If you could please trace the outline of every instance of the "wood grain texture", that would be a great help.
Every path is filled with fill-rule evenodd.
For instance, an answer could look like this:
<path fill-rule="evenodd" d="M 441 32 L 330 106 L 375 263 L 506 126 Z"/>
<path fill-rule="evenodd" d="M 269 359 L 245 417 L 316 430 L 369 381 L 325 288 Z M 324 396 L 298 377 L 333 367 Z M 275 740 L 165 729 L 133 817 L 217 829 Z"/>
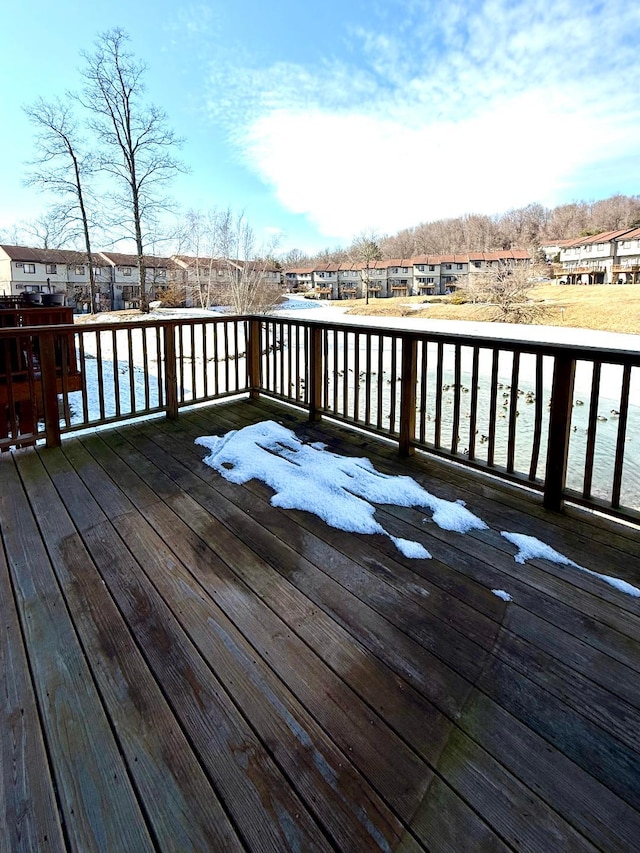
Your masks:
<path fill-rule="evenodd" d="M 0 602 L 5 630 L 0 683 L 9 730 L 3 733 L 1 782 L 5 820 L 23 811 L 9 849 L 55 849 L 98 849 L 108 836 L 110 849 L 476 851 L 631 850 L 640 834 L 640 767 L 636 733 L 640 725 L 640 607 L 588 575 L 536 560 L 519 567 L 500 529 L 535 534 L 578 562 L 638 583 L 638 533 L 575 513 L 558 516 L 509 486 L 420 457 L 399 462 L 396 449 L 328 422 L 309 423 L 307 414 L 259 397 L 64 441 L 60 449 L 23 451 L 0 459 Z M 380 506 L 377 517 L 392 534 L 420 540 L 432 553 L 432 560 L 405 559 L 386 537 L 357 536 L 329 528 L 313 515 L 272 507 L 270 489 L 258 482 L 233 485 L 204 464 L 195 436 L 224 433 L 267 418 L 282 422 L 308 441 L 324 440 L 336 453 L 369 457 L 382 472 L 409 474 L 434 494 L 452 501 L 461 497 L 491 528 L 464 535 L 442 530 L 420 509 Z M 278 389 L 300 376 L 277 346 L 262 360 Z M 80 744 L 84 774 L 73 774 L 68 765 Z M 490 590 L 509 589 L 514 601 L 505 604 Z M 117 781 L 104 770 L 119 761 Z M 349 412 L 356 405 L 350 385 Z"/>

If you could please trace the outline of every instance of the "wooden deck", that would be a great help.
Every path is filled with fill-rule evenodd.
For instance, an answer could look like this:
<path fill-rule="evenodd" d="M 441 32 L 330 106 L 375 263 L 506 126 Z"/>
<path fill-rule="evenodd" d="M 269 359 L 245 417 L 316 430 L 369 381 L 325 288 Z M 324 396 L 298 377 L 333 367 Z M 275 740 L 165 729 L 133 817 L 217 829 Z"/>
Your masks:
<path fill-rule="evenodd" d="M 535 499 L 489 479 L 417 457 L 401 465 L 392 446 L 326 423 L 308 425 L 300 412 L 264 401 L 240 401 L 68 440 L 58 450 L 25 449 L 0 457 L 0 566 L 2 738 L 0 781 L 1 850 L 352 851 L 637 850 L 640 837 L 640 602 L 587 574 L 540 560 L 520 566 L 500 530 L 533 534 L 584 566 L 640 585 L 639 531 L 578 513 L 551 516 Z M 392 534 L 421 540 L 433 555 L 432 560 L 405 560 L 388 539 L 341 533 L 308 514 L 274 508 L 263 484 L 233 485 L 204 465 L 195 439 L 270 417 L 343 454 L 368 456 L 380 470 L 410 474 L 437 496 L 463 500 L 491 529 L 464 535 L 441 530 L 416 509 L 388 508 L 379 515 Z M 507 590 L 514 600 L 507 604 L 490 590 Z"/>

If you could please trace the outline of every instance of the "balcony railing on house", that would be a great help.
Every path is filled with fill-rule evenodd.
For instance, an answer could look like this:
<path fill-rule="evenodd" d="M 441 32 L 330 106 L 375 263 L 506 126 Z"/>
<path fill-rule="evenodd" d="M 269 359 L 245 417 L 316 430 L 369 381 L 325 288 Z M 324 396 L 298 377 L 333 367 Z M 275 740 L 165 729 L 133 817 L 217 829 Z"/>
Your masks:
<path fill-rule="evenodd" d="M 616 515 L 640 519 L 640 352 L 402 330 L 267 317 L 227 317 L 194 320 L 0 329 L 0 402 L 6 415 L 6 427 L 0 433 L 0 449 L 42 441 L 55 447 L 67 433 L 163 412 L 175 419 L 180 408 L 239 394 L 264 395 L 307 409 L 313 421 L 325 416 L 396 441 L 403 456 L 418 449 L 523 485 L 541 493 L 546 507 L 559 510 L 565 499 Z M 19 387 L 33 400 L 38 416 L 32 423 L 21 424 L 14 411 Z M 38 353 L 38 359 L 24 358 L 18 371 L 14 361 L 17 353 Z"/>

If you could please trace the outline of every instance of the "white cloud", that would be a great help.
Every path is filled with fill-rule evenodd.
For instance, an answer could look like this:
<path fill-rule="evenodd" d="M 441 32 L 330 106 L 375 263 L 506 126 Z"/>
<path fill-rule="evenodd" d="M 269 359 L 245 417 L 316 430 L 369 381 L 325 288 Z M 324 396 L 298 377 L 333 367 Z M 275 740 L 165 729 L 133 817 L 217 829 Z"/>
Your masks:
<path fill-rule="evenodd" d="M 565 0 L 557 3 L 490 0 L 472 7 L 442 2 L 405 4 L 405 15 L 386 32 L 362 29 L 352 34 L 352 45 L 358 48 L 359 65 L 332 58 L 332 45 L 327 45 L 327 61 L 313 68 L 279 62 L 266 69 L 236 72 L 231 82 L 226 77 L 226 115 L 242 158 L 292 212 L 306 215 L 325 236 L 346 239 L 368 227 L 387 233 L 422 221 L 469 212 L 491 213 L 536 201 L 551 205 L 585 193 L 575 182 L 578 173 L 628 155 L 635 148 L 640 128 L 640 105 L 637 98 L 640 69 L 636 46 L 640 23 L 640 8 L 614 0 L 605 5 Z M 638 191 L 627 174 L 612 191 Z"/>

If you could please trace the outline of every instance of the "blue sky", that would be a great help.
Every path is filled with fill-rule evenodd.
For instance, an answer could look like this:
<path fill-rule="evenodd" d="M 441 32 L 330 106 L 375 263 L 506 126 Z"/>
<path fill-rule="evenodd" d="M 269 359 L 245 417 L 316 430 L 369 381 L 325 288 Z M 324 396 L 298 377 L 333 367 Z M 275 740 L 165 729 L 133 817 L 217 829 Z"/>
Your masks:
<path fill-rule="evenodd" d="M 51 98 L 79 85 L 80 50 L 90 48 L 98 32 L 118 25 L 129 31 L 133 53 L 148 64 L 148 97 L 165 108 L 176 131 L 187 139 L 181 156 L 191 170 L 173 185 L 180 206 L 244 208 L 261 240 L 279 233 L 281 250 L 295 246 L 310 251 L 343 244 L 365 229 L 388 234 L 421 221 L 473 212 L 496 213 L 534 201 L 548 205 L 640 191 L 640 3 L 531 0 L 459 2 L 455 0 L 324 0 L 316 5 L 298 0 L 224 0 L 188 4 L 171 0 L 93 0 L 89 2 L 27 0 L 5 12 L 0 67 L 3 131 L 0 135 L 0 229 L 39 214 L 48 199 L 22 183 L 31 151 L 33 130 L 19 107 L 40 97 Z"/>

